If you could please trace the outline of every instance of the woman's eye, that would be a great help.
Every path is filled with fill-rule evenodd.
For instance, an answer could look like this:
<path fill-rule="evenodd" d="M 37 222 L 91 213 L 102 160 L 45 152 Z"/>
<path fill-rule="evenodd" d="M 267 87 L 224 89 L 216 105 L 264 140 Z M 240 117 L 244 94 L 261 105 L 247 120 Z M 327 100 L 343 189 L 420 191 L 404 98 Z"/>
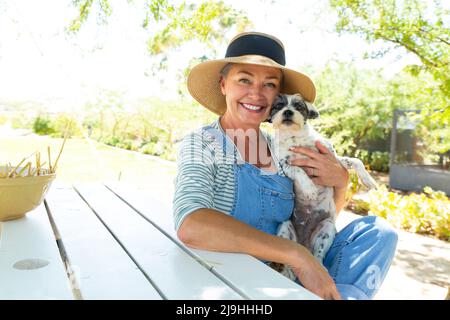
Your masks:
<path fill-rule="evenodd" d="M 247 79 L 243 78 L 244 79 L 240 79 L 239 82 L 246 84 L 250 83 L 251 82 Z"/>
<path fill-rule="evenodd" d="M 266 83 L 266 86 L 272 88 L 276 88 L 276 84 L 272 83 Z"/>

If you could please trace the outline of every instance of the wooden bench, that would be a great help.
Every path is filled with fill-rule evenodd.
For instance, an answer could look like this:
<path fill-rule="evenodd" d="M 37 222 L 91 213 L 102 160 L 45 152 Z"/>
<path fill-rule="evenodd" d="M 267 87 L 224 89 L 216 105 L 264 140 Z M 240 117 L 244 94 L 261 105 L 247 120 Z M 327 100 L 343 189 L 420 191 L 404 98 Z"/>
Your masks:
<path fill-rule="evenodd" d="M 319 299 L 315 295 L 281 275 L 248 254 L 218 253 L 187 248 L 177 239 L 173 226 L 171 205 L 152 198 L 150 194 L 141 192 L 125 185 L 80 184 L 73 186 L 61 186 L 53 185 L 44 203 L 21 219 L 0 223 L 0 299 L 219 299 Z"/>

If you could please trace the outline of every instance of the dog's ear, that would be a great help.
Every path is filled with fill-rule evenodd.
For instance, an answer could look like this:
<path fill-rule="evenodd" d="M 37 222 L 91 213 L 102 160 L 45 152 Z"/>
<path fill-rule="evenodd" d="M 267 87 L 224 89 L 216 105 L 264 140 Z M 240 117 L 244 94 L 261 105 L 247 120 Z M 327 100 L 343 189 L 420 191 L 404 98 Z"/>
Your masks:
<path fill-rule="evenodd" d="M 314 105 L 306 101 L 305 102 L 308 108 L 308 119 L 315 119 L 319 117 L 319 113 L 314 106 Z"/>

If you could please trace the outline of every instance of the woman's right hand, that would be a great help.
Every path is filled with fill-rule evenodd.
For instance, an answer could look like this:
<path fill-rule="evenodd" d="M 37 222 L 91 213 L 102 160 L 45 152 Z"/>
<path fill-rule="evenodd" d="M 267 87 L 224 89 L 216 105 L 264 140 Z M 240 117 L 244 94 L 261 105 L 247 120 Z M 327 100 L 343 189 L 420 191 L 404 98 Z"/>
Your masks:
<path fill-rule="evenodd" d="M 326 269 L 320 263 L 305 247 L 301 246 L 297 253 L 298 253 L 293 262 L 293 263 L 289 265 L 298 278 L 303 286 L 310 291 L 322 298 L 328 300 L 341 300 L 341 297 L 333 280 Z"/>

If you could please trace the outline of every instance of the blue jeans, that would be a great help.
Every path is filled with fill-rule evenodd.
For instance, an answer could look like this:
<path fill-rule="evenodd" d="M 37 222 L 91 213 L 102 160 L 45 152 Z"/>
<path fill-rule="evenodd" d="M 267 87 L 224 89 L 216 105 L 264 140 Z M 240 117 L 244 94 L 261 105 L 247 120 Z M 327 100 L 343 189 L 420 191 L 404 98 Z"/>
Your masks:
<path fill-rule="evenodd" d="M 395 253 L 398 237 L 396 231 L 384 219 L 374 216 L 367 216 L 355 220 L 349 224 L 338 233 L 331 247 L 324 260 L 324 265 L 335 282 L 338 290 L 343 299 L 372 299 L 378 290 L 388 271 Z"/>

